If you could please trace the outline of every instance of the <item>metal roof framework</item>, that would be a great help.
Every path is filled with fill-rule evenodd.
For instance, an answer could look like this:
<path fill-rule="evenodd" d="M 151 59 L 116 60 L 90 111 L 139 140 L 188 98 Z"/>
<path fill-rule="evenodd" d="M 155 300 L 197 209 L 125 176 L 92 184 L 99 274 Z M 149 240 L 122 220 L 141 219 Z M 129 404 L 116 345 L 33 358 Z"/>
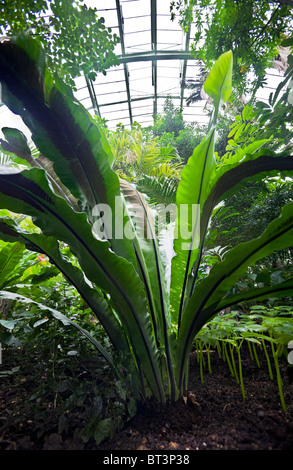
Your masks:
<path fill-rule="evenodd" d="M 76 96 L 91 113 L 106 119 L 109 128 L 116 128 L 117 123 L 121 123 L 128 127 L 136 121 L 145 126 L 153 124 L 153 116 L 163 112 L 163 106 L 167 97 L 171 98 L 175 106 L 185 111 L 185 119 L 191 121 L 199 121 L 204 124 L 208 119 L 203 113 L 204 103 L 193 105 L 189 109 L 185 106 L 186 92 L 182 85 L 185 78 L 193 78 L 198 71 L 198 62 L 191 54 L 189 50 L 191 32 L 184 33 L 178 23 L 171 21 L 169 0 L 112 0 L 107 0 L 107 7 L 103 9 L 98 9 L 98 15 L 105 18 L 105 26 L 111 27 L 112 32 L 119 36 L 120 42 L 115 51 L 121 65 L 109 68 L 106 76 L 100 73 L 95 81 L 90 80 L 85 77 L 81 77 L 76 81 L 77 89 Z M 95 1 L 87 0 L 88 6 L 97 6 Z"/>
<path fill-rule="evenodd" d="M 183 117 L 186 122 L 195 122 L 205 125 L 208 121 L 208 116 L 205 110 L 206 101 L 202 100 L 187 107 L 186 102 L 189 92 L 182 85 L 185 79 L 193 79 L 199 75 L 199 63 L 190 52 L 190 44 L 195 34 L 193 24 L 185 34 L 176 20 L 171 22 L 170 9 L 170 0 L 107 0 L 105 8 L 101 9 L 97 8 L 99 16 L 105 18 L 105 27 L 111 27 L 112 32 L 119 36 L 120 42 L 114 51 L 121 65 L 110 67 L 105 77 L 101 72 L 95 81 L 90 80 L 85 77 L 81 77 L 76 80 L 77 91 L 76 96 L 91 113 L 106 119 L 109 129 L 115 129 L 120 122 L 129 128 L 135 121 L 144 126 L 152 125 L 154 116 L 163 112 L 163 108 L 166 98 L 171 98 L 175 106 L 182 109 Z M 274 83 L 268 81 L 267 88 L 275 88 L 283 77 L 274 69 L 270 75 Z M 270 92 L 264 88 L 261 98 L 266 100 Z M 97 6 L 96 0 L 87 0 L 88 6 Z"/>

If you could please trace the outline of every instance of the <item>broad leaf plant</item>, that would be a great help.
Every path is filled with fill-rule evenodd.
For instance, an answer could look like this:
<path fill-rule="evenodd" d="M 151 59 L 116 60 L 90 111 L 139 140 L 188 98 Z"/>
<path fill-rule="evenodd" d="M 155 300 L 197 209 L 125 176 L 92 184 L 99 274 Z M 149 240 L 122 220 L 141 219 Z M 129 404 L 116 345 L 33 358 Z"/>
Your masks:
<path fill-rule="evenodd" d="M 0 209 L 31 216 L 35 229 L 29 231 L 18 226 L 15 217 L 2 217 L 0 223 L 1 238 L 8 243 L 21 243 L 28 249 L 45 255 L 75 287 L 104 328 L 123 365 L 118 368 L 108 349 L 96 346 L 109 362 L 117 376 L 128 374 L 132 379 L 133 393 L 136 399 L 143 400 L 152 397 L 162 403 L 179 398 L 187 391 L 188 383 L 189 355 L 196 335 L 212 317 L 226 307 L 248 300 L 293 295 L 293 279 L 263 288 L 253 288 L 233 295 L 233 286 L 248 267 L 272 252 L 293 245 L 293 203 L 286 204 L 278 218 L 269 224 L 260 237 L 234 247 L 203 278 L 200 267 L 211 215 L 219 203 L 245 185 L 248 179 L 260 179 L 272 175 L 293 175 L 293 157 L 288 154 L 276 154 L 262 147 L 264 142 L 258 141 L 236 152 L 222 164 L 216 162 L 214 151 L 216 135 L 217 116 L 230 95 L 232 86 L 232 51 L 226 52 L 216 61 L 204 86 L 214 106 L 207 134 L 193 152 L 182 172 L 176 195 L 176 217 L 173 224 L 173 250 L 170 281 L 166 275 L 166 262 L 156 235 L 153 215 L 142 195 L 128 182 L 119 179 L 112 167 L 113 157 L 103 131 L 73 95 L 72 90 L 47 70 L 45 53 L 37 41 L 23 35 L 1 42 L 0 47 L 0 77 L 3 103 L 22 119 L 31 132 L 33 141 L 41 154 L 34 158 L 23 134 L 17 129 L 2 128 L 5 140 L 1 143 L 23 163 L 22 167 L 14 168 L 0 167 Z M 3 297 L 11 295 L 6 291 L 1 291 Z M 193 207 L 198 209 L 194 218 Z"/>

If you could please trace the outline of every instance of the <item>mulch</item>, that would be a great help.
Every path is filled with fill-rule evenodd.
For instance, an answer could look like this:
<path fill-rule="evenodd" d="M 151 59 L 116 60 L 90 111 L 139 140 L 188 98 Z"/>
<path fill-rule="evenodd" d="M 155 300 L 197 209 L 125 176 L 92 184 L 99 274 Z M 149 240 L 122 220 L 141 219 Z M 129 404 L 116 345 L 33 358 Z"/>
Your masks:
<path fill-rule="evenodd" d="M 227 364 L 215 352 L 211 353 L 212 374 L 204 369 L 204 383 L 200 381 L 199 365 L 193 352 L 190 357 L 190 375 L 189 390 L 185 397 L 177 402 L 161 406 L 152 402 L 140 406 L 135 416 L 118 432 L 98 445 L 92 438 L 87 443 L 79 438 L 76 429 L 82 419 L 75 410 L 68 427 L 61 432 L 58 411 L 52 404 L 52 397 L 42 397 L 46 412 L 41 419 L 34 416 L 28 403 L 33 390 L 39 385 L 39 377 L 34 378 L 33 372 L 28 376 L 17 375 L 1 378 L 0 403 L 0 451 L 27 450 L 42 451 L 91 450 L 103 452 L 138 451 L 176 452 L 200 450 L 293 450 L 293 391 L 292 368 L 288 364 L 285 357 L 279 360 L 283 382 L 283 392 L 287 408 L 285 413 L 282 408 L 276 380 L 270 380 L 265 358 L 260 356 L 260 368 L 244 349 L 242 354 L 243 373 L 246 396 L 244 401 L 239 384 L 231 374 Z"/>

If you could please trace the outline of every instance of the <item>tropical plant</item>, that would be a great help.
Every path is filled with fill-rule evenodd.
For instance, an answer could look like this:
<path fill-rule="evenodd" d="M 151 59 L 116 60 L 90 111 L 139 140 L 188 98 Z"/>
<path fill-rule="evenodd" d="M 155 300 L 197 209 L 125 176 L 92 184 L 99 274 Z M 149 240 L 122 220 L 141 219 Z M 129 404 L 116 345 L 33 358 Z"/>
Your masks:
<path fill-rule="evenodd" d="M 291 34 L 290 25 L 292 18 L 292 0 L 263 0 L 256 2 L 252 0 L 222 0 L 218 1 L 206 0 L 172 0 L 170 3 L 171 19 L 175 19 L 177 13 L 182 27 L 187 32 L 194 23 L 196 30 L 191 47 L 194 56 L 210 70 L 211 65 L 217 57 L 227 50 L 233 50 L 234 59 L 233 74 L 235 88 L 238 88 L 239 94 L 248 89 L 255 91 L 265 83 L 266 69 L 272 66 L 275 58 L 279 55 L 282 42 L 287 35 Z M 251 71 L 254 75 L 251 80 Z"/>
<path fill-rule="evenodd" d="M 174 147 L 176 150 L 182 162 L 185 164 L 190 156 L 192 155 L 194 149 L 200 142 L 206 131 L 206 126 L 202 126 L 195 122 L 191 123 L 185 123 L 181 108 L 176 108 L 169 96 L 165 101 L 162 114 L 154 116 L 154 125 L 149 128 L 150 131 L 154 136 L 159 137 L 160 144 L 164 147 Z"/>
<path fill-rule="evenodd" d="M 116 131 L 108 131 L 107 135 L 108 139 L 114 159 L 112 167 L 117 173 L 128 180 L 137 182 L 141 177 L 146 175 L 153 176 L 174 176 L 178 177 L 180 169 L 180 162 L 175 149 L 171 145 L 161 146 L 158 137 L 149 136 L 147 133 L 145 133 L 139 124 L 134 123 L 130 131 L 121 125 L 117 127 Z"/>
<path fill-rule="evenodd" d="M 113 52 L 116 45 L 119 41 L 117 35 L 112 33 L 111 29 L 106 27 L 104 23 L 104 18 L 99 18 L 97 8 L 89 7 L 83 1 L 63 0 L 36 0 L 32 1 L 24 0 L 4 0 L 0 6 L 0 28 L 1 34 L 9 37 L 15 35 L 26 32 L 40 41 L 46 50 L 48 65 L 52 71 L 58 70 L 58 74 L 63 76 L 65 81 L 74 86 L 74 79 L 83 73 L 87 78 L 94 79 L 99 71 L 105 74 L 107 69 L 112 65 L 118 65 L 118 59 Z"/>
<path fill-rule="evenodd" d="M 112 168 L 120 178 L 124 179 L 134 184 L 138 190 L 146 195 L 150 204 L 171 204 L 175 202 L 176 191 L 180 177 L 182 165 L 174 147 L 169 142 L 161 143 L 159 138 L 152 135 L 146 130 L 142 129 L 138 123 L 134 123 L 130 130 L 121 125 L 117 126 L 116 131 L 110 131 L 106 130 L 107 137 L 113 154 L 113 161 Z"/>
<path fill-rule="evenodd" d="M 244 382 L 242 371 L 242 360 L 241 355 L 244 345 L 247 346 L 251 359 L 256 361 L 257 366 L 261 367 L 259 358 L 259 354 L 262 353 L 267 364 L 270 380 L 276 380 L 278 385 L 280 400 L 284 412 L 287 409 L 283 393 L 283 382 L 280 371 L 279 360 L 283 355 L 286 359 L 288 353 L 287 346 L 293 337 L 293 328 L 292 307 L 282 305 L 278 307 L 268 308 L 262 305 L 255 305 L 250 309 L 248 315 L 238 310 L 222 315 L 216 315 L 198 334 L 195 339 L 197 357 L 200 367 L 200 372 L 201 382 L 204 383 L 204 376 L 203 371 L 207 364 L 209 373 L 212 373 L 212 363 L 210 355 L 210 350 L 218 352 L 219 357 L 223 359 L 227 364 L 233 377 L 234 377 L 241 387 L 243 398 L 246 397 Z M 235 361 L 234 354 L 237 353 L 237 361 Z M 270 357 L 273 359 L 274 367 L 272 366 Z M 204 350 L 207 354 L 202 354 Z"/>
<path fill-rule="evenodd" d="M 211 222 L 210 231 L 210 242 L 223 246 L 234 246 L 238 243 L 260 236 L 267 224 L 277 217 L 284 205 L 292 200 L 292 178 L 281 178 L 279 175 L 275 177 L 269 177 L 260 181 L 250 181 L 236 194 L 231 194 L 218 209 Z M 228 133 L 228 140 L 225 154 L 220 157 L 221 162 L 231 159 L 232 155 L 240 150 L 242 152 L 245 147 L 262 142 L 262 147 L 279 152 L 290 152 L 292 147 L 292 123 L 293 119 L 292 108 L 289 98 L 291 80 L 293 73 L 292 56 L 289 56 L 287 69 L 282 80 L 274 92 L 269 95 L 268 103 L 261 101 L 256 101 L 253 106 L 247 105 L 236 115 Z M 282 250 L 277 250 L 264 260 L 260 261 L 246 277 L 246 283 L 249 279 L 253 282 L 279 282 L 279 276 L 286 277 L 285 270 L 292 270 L 292 246 Z"/>
<path fill-rule="evenodd" d="M 0 289 L 11 289 L 20 284 L 29 283 L 33 285 L 37 285 L 45 280 L 55 276 L 59 273 L 55 266 L 41 266 L 42 262 L 42 256 L 36 256 L 36 254 L 26 250 L 22 243 L 6 243 L 2 241 L 0 243 Z"/>
<path fill-rule="evenodd" d="M 205 83 L 205 91 L 213 100 L 214 108 L 208 133 L 196 148 L 182 172 L 176 195 L 176 216 L 174 224 L 174 252 L 171 265 L 171 282 L 167 283 L 165 265 L 159 251 L 147 205 L 140 194 L 127 182 L 119 183 L 119 178 L 112 168 L 113 157 L 103 132 L 86 111 L 74 98 L 72 91 L 57 78 L 53 78 L 46 67 L 44 54 L 38 43 L 29 38 L 21 36 L 0 44 L 0 78 L 2 85 L 2 100 L 14 113 L 19 114 L 32 133 L 32 138 L 40 153 L 54 164 L 54 172 L 79 204 L 73 205 L 63 192 L 57 194 L 44 168 L 33 167 L 23 170 L 2 168 L 0 175 L 0 204 L 2 208 L 31 216 L 36 228 L 31 232 L 18 226 L 14 219 L 4 218 L 0 222 L 1 237 L 8 242 L 20 242 L 31 250 L 45 254 L 75 287 L 104 328 L 114 348 L 123 359 L 122 366 L 113 371 L 120 377 L 126 373 L 132 380 L 133 394 L 139 401 L 154 396 L 159 402 L 178 399 L 186 391 L 188 384 L 188 360 L 195 336 L 206 322 L 223 308 L 249 299 L 293 294 L 293 278 L 270 287 L 252 288 L 238 294 L 229 293 L 236 280 L 249 266 L 276 249 L 287 247 L 292 243 L 293 225 L 293 203 L 286 205 L 280 217 L 271 222 L 260 237 L 239 245 L 227 252 L 224 258 L 211 269 L 208 275 L 200 280 L 198 275 L 210 218 L 216 205 L 225 197 L 245 184 L 248 178 L 262 178 L 268 174 L 293 173 L 293 158 L 289 155 L 276 154 L 262 149 L 260 142 L 235 153 L 225 164 L 216 164 L 214 149 L 217 115 L 223 103 L 229 99 L 232 83 L 232 52 L 226 52 L 218 59 Z M 110 352 L 101 346 L 100 351 L 113 367 Z M 72 256 L 65 256 L 59 247 L 60 241 L 66 245 Z"/>
<path fill-rule="evenodd" d="M 173 133 L 174 137 L 176 137 L 180 134 L 178 133 L 185 128 L 185 124 L 181 108 L 176 108 L 171 98 L 167 97 L 164 103 L 162 116 L 159 114 L 154 117 L 154 124 L 152 130 L 155 136 L 160 136 L 165 132 L 169 133 Z"/>

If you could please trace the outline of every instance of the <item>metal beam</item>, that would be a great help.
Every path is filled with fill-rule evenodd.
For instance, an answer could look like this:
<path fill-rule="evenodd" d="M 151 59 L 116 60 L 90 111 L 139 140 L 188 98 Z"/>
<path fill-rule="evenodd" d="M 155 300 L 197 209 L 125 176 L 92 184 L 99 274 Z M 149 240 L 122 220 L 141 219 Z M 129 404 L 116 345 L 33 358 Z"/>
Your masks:
<path fill-rule="evenodd" d="M 102 108 L 114 105 L 118 105 L 128 103 L 128 100 L 124 100 L 120 101 L 112 102 L 108 103 L 100 104 L 100 108 Z M 180 100 L 182 96 L 178 95 L 164 95 L 158 94 L 157 97 L 157 99 L 166 99 L 168 98 L 176 100 Z M 154 95 L 148 95 L 150 96 L 146 96 L 137 98 L 132 98 L 132 102 L 134 103 L 135 102 L 149 100 L 154 100 Z"/>
<path fill-rule="evenodd" d="M 151 37 L 152 51 L 154 55 L 155 56 L 156 56 L 157 50 L 157 4 L 156 0 L 150 0 L 151 4 Z M 157 60 L 152 60 L 152 84 L 154 88 L 154 104 L 153 113 L 155 117 L 157 114 Z"/>
<path fill-rule="evenodd" d="M 122 8 L 119 0 L 116 0 L 116 6 L 118 21 L 120 40 L 122 55 L 125 56 L 124 32 L 124 22 L 122 12 Z M 131 98 L 129 82 L 129 72 L 127 62 L 123 62 L 124 70 L 124 74 L 126 87 L 126 91 L 128 100 L 128 106 L 130 122 L 132 125 L 133 121 L 131 103 Z"/>
<path fill-rule="evenodd" d="M 121 49 L 122 53 L 118 58 L 121 64 L 123 64 L 125 82 L 127 97 L 127 101 L 121 101 L 108 104 L 118 104 L 127 103 L 130 123 L 133 124 L 132 102 L 147 99 L 153 99 L 153 114 L 157 116 L 157 105 L 158 99 L 165 96 L 158 96 L 157 83 L 157 62 L 164 60 L 183 60 L 183 65 L 181 79 L 184 80 L 186 73 L 187 64 L 188 60 L 196 60 L 189 52 L 190 33 L 188 32 L 186 36 L 185 46 L 185 50 L 174 50 L 170 51 L 162 50 L 157 50 L 157 0 L 150 0 L 151 28 L 151 38 L 152 50 L 147 52 L 129 53 L 125 53 L 124 30 L 124 20 L 120 0 L 115 0 L 119 31 Z M 152 81 L 154 93 L 146 97 L 137 98 L 131 99 L 128 64 L 134 62 L 141 62 L 148 61 L 152 62 Z M 100 117 L 100 108 L 108 105 L 99 105 L 92 80 L 86 78 L 86 83 L 95 113 Z M 173 96 L 174 99 L 180 99 L 180 106 L 182 109 L 184 97 L 184 90 L 182 86 L 180 96 Z"/>
<path fill-rule="evenodd" d="M 185 79 L 186 75 L 187 63 L 187 59 L 185 58 L 183 62 L 183 65 L 181 79 L 181 97 L 180 106 L 181 112 L 183 109 L 184 89 L 184 86 L 183 86 Z M 185 45 L 185 51 L 187 54 L 189 50 L 190 38 L 190 25 L 191 27 L 190 23 L 186 34 Z"/>
<path fill-rule="evenodd" d="M 146 51 L 148 52 L 131 53 L 119 55 L 117 56 L 121 64 L 133 62 L 148 61 L 173 60 L 196 60 L 192 54 L 183 50 L 174 51 L 159 51 L 157 50 L 155 54 L 152 52 Z"/>
<path fill-rule="evenodd" d="M 85 79 L 86 83 L 89 93 L 94 111 L 96 112 L 94 113 L 100 117 L 101 117 L 98 103 L 97 99 L 93 85 L 92 80 L 85 76 Z"/>

